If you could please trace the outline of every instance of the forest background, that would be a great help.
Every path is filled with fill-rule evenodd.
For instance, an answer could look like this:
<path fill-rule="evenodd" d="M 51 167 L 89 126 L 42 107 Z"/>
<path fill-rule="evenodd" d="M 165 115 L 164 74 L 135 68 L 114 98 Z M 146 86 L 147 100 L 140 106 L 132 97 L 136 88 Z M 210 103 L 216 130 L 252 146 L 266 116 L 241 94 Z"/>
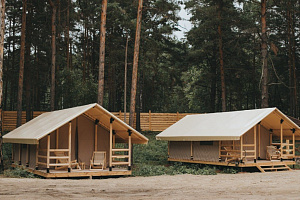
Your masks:
<path fill-rule="evenodd" d="M 144 0 L 142 10 L 136 97 L 136 112 L 194 112 L 201 113 L 259 108 L 264 107 L 277 107 L 285 113 L 294 117 L 299 117 L 299 77 L 300 39 L 300 0 L 187 0 L 183 1 L 173 0 Z M 22 109 L 27 111 L 27 120 L 31 119 L 33 111 L 46 111 L 65 108 L 97 102 L 98 91 L 101 17 L 102 2 L 98 0 L 8 0 L 6 4 L 3 61 L 3 93 L 2 110 L 17 110 L 18 102 Z M 105 46 L 103 106 L 110 111 L 124 111 L 124 103 L 130 101 L 132 70 L 134 59 L 134 52 L 138 5 L 140 1 L 109 0 L 107 4 Z M 180 5 L 183 5 L 191 17 L 192 28 L 185 33 L 185 38 L 178 40 L 172 33 L 180 29 L 178 25 Z M 20 79 L 20 66 L 24 61 L 24 84 L 21 102 L 17 95 Z M 55 49 L 55 93 L 51 94 L 53 68 L 53 49 Z M 53 98 L 53 108 L 51 108 L 51 95 Z M 21 59 L 22 50 L 25 56 Z M 128 69 L 125 74 L 125 65 Z M 129 109 L 129 103 L 125 107 Z M 55 39 L 53 44 L 53 34 Z"/>

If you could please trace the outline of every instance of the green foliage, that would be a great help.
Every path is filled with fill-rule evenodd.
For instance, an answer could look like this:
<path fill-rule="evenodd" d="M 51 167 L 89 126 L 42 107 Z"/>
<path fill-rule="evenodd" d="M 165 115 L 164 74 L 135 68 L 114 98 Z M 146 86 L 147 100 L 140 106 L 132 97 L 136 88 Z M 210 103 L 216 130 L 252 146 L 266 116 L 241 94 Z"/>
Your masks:
<path fill-rule="evenodd" d="M 24 166 L 19 166 L 17 167 L 8 169 L 4 171 L 4 176 L 12 178 L 35 178 L 36 176 L 32 173 L 27 170 Z"/>
<path fill-rule="evenodd" d="M 221 173 L 230 174 L 234 174 L 238 173 L 238 170 L 234 168 L 230 167 L 226 167 L 222 169 Z"/>
<path fill-rule="evenodd" d="M 146 176 L 169 175 L 186 174 L 201 175 L 216 175 L 216 168 L 209 166 L 201 167 L 197 164 L 189 164 L 185 163 L 175 162 L 171 164 L 167 161 L 167 141 L 158 141 L 154 138 L 157 132 L 143 132 L 144 135 L 150 139 L 148 145 L 134 145 L 134 149 L 133 154 L 134 158 L 133 163 L 134 163 L 133 174 L 135 176 Z"/>

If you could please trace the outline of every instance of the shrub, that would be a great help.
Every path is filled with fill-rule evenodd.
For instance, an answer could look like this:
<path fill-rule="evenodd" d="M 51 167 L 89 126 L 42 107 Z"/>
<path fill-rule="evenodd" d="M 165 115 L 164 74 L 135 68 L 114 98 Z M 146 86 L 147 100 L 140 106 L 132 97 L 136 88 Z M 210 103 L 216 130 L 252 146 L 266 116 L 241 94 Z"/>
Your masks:
<path fill-rule="evenodd" d="M 221 173 L 230 174 L 234 174 L 238 173 L 238 170 L 230 167 L 225 167 L 227 168 L 223 168 L 223 171 L 222 169 Z"/>
<path fill-rule="evenodd" d="M 35 178 L 36 176 L 32 173 L 27 170 L 24 166 L 20 166 L 18 167 L 12 168 L 5 170 L 4 171 L 4 176 L 14 178 L 23 178 L 21 177 L 28 178 Z"/>

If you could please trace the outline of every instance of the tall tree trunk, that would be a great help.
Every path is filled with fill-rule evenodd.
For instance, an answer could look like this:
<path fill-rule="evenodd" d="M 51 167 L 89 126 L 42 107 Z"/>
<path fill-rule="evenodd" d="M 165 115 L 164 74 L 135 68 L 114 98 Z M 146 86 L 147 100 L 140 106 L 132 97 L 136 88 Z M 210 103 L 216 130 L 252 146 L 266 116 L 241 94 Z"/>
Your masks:
<path fill-rule="evenodd" d="M 0 11 L 0 109 L 2 113 L 2 102 L 3 84 L 3 57 L 4 43 L 5 25 L 5 0 L 1 0 Z M 1 171 L 3 171 L 4 167 L 3 162 L 2 141 L 2 116 L 0 113 L 0 167 Z"/>
<path fill-rule="evenodd" d="M 124 121 L 126 124 L 126 114 L 127 98 L 127 68 L 128 62 L 127 64 L 128 47 L 128 43 L 129 37 L 127 33 L 126 40 L 125 53 L 125 57 L 124 72 Z"/>
<path fill-rule="evenodd" d="M 220 68 L 221 82 L 222 100 L 222 110 L 223 112 L 226 111 L 226 90 L 225 79 L 224 66 L 223 51 L 223 47 L 222 30 L 221 25 L 222 21 L 221 12 L 222 12 L 223 0 L 219 0 L 218 11 L 218 18 L 219 22 L 218 27 L 219 47 L 219 56 Z"/>
<path fill-rule="evenodd" d="M 52 16 L 51 21 L 52 33 L 51 38 L 52 36 L 51 43 L 52 52 L 51 61 L 51 82 L 50 99 L 50 109 L 51 111 L 55 110 L 55 82 L 56 64 L 56 27 L 55 20 L 56 22 L 57 5 L 52 2 L 54 1 L 50 0 L 49 1 L 50 6 L 51 4 L 52 10 Z"/>
<path fill-rule="evenodd" d="M 261 29 L 261 40 L 262 38 L 261 44 L 262 64 L 262 71 L 261 90 L 261 106 L 262 108 L 266 108 L 269 106 L 268 101 L 269 97 L 268 96 L 268 74 L 267 55 L 267 33 L 266 14 L 266 4 L 267 0 L 261 0 Z"/>
<path fill-rule="evenodd" d="M 25 45 L 25 41 L 26 15 L 27 4 L 27 0 L 23 0 L 23 6 L 22 19 L 21 34 L 21 38 L 20 57 L 20 63 L 19 76 L 18 93 L 17 112 L 17 127 L 21 126 L 22 121 L 22 102 L 23 88 L 24 70 L 24 63 Z"/>
<path fill-rule="evenodd" d="M 13 38 L 12 43 L 13 41 L 12 48 L 12 71 L 14 71 L 15 61 L 15 54 L 16 56 L 15 49 L 15 44 L 16 42 L 15 37 L 16 33 L 15 35 L 16 30 L 15 32 L 16 17 L 14 15 L 13 20 L 12 32 Z M 15 102 L 15 97 L 14 93 L 15 91 L 15 87 L 14 87 L 16 82 L 18 81 L 12 76 L 13 77 L 11 81 L 10 90 L 10 104 L 9 109 L 12 110 L 13 110 L 14 104 L 13 102 Z"/>
<path fill-rule="evenodd" d="M 70 55 L 69 50 L 70 46 L 69 48 L 70 44 L 69 34 L 70 26 L 69 28 L 70 24 L 70 21 L 69 23 L 70 17 L 69 13 L 70 7 L 70 0 L 67 0 L 67 20 L 66 35 L 66 61 L 68 71 L 70 68 Z"/>
<path fill-rule="evenodd" d="M 25 93 L 26 99 L 26 122 L 31 120 L 32 119 L 31 100 L 31 82 L 32 84 L 31 69 L 32 65 L 31 64 L 31 42 L 32 22 L 32 17 L 33 13 L 32 11 L 31 0 L 28 0 L 28 16 L 26 22 L 26 33 L 25 50 L 25 55 L 26 53 L 25 60 L 25 83 L 26 95 Z"/>
<path fill-rule="evenodd" d="M 291 19 L 291 3 L 289 0 L 287 3 L 287 11 L 286 15 L 287 21 L 287 38 L 288 40 L 286 46 L 287 44 L 288 52 L 288 57 L 289 75 L 289 89 L 290 93 L 289 97 L 290 101 L 290 113 L 288 113 L 292 116 L 295 116 L 295 110 L 294 93 L 293 80 L 294 76 L 293 75 L 292 56 L 292 52 L 291 35 Z"/>
<path fill-rule="evenodd" d="M 106 25 L 106 20 L 107 4 L 107 0 L 102 0 L 102 5 L 101 20 L 100 35 L 100 39 L 99 66 L 98 86 L 98 98 L 97 100 L 98 104 L 102 106 L 103 105 L 104 89 L 104 73 L 105 55 L 105 43 Z"/>
<path fill-rule="evenodd" d="M 136 98 L 137 80 L 138 63 L 139 55 L 140 37 L 141 28 L 142 16 L 142 12 L 143 0 L 139 0 L 139 2 L 137 16 L 136 32 L 135 39 L 134 53 L 133 66 L 132 76 L 131 93 L 130 104 L 130 108 L 129 125 L 132 126 L 134 125 L 134 115 L 136 102 Z"/>

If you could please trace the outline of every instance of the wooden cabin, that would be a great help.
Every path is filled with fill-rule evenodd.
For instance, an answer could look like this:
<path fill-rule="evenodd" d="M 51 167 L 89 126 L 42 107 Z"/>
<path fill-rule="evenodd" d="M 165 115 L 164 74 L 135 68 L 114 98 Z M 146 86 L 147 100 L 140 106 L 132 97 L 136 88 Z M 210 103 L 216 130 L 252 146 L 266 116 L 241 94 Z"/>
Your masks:
<path fill-rule="evenodd" d="M 300 138 L 300 127 L 289 118 L 276 108 L 267 108 L 263 109 L 259 109 L 229 112 L 193 115 L 187 116 L 171 126 L 156 136 L 156 140 L 164 140 L 168 141 L 168 161 L 174 161 L 205 164 L 244 167 L 256 167 L 263 172 L 268 171 L 291 170 L 287 165 L 293 165 L 298 157 L 296 153 L 298 149 L 296 143 Z"/>
<path fill-rule="evenodd" d="M 140 133 L 116 117 L 98 104 L 91 104 L 62 110 L 45 113 L 35 118 L 14 130 L 3 136 L 3 142 L 8 143 L 12 143 L 13 149 L 12 153 L 13 165 L 24 165 L 33 173 L 49 178 L 59 177 L 104 176 L 109 176 L 130 175 L 132 162 L 131 159 L 131 149 L 132 144 L 146 144 L 149 140 Z"/>

